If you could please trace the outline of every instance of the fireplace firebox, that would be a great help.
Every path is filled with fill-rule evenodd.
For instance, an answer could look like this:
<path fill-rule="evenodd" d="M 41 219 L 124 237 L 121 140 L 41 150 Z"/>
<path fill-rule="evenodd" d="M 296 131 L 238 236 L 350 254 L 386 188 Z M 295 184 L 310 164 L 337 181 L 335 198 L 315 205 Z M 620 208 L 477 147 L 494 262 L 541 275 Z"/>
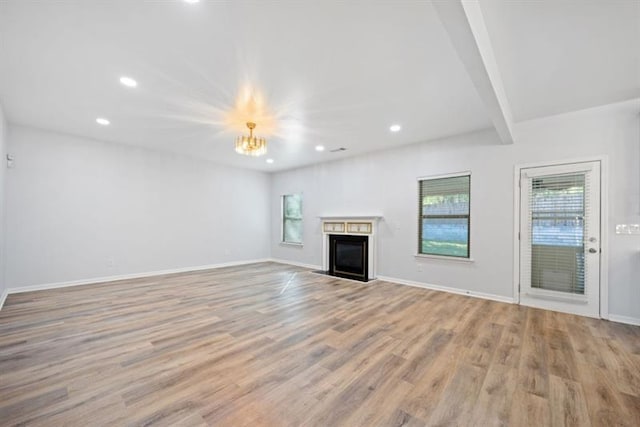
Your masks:
<path fill-rule="evenodd" d="M 328 274 L 336 276 L 368 282 L 368 236 L 348 235 L 339 235 L 331 234 L 329 237 L 329 269 Z"/>

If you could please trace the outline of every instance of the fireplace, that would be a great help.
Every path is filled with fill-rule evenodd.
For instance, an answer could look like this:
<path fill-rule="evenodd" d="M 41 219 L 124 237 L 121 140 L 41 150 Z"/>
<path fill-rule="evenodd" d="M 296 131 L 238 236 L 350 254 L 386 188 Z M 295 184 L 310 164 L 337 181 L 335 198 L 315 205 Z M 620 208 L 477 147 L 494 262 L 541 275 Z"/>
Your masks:
<path fill-rule="evenodd" d="M 353 215 L 349 216 L 320 216 L 323 236 L 322 243 L 322 269 L 318 273 L 326 274 L 366 282 L 376 279 L 376 273 L 378 221 L 382 220 L 382 215 Z"/>
<path fill-rule="evenodd" d="M 368 281 L 368 273 L 369 269 L 368 262 L 368 248 L 369 240 L 368 236 L 331 234 L 329 236 L 329 269 L 328 273 L 335 276 L 364 281 Z"/>

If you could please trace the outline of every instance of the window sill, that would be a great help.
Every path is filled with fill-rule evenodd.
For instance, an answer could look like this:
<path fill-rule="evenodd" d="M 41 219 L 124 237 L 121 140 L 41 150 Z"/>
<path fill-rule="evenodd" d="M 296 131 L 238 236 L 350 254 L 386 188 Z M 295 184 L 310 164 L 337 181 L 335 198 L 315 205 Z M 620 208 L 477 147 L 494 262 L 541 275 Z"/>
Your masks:
<path fill-rule="evenodd" d="M 472 258 L 467 258 L 448 256 L 431 255 L 427 254 L 415 254 L 414 257 L 417 258 L 433 259 L 440 260 L 444 260 L 460 262 L 472 263 L 476 261 Z"/>
<path fill-rule="evenodd" d="M 282 242 L 282 241 L 278 243 L 283 246 L 304 247 L 303 243 L 286 242 Z"/>

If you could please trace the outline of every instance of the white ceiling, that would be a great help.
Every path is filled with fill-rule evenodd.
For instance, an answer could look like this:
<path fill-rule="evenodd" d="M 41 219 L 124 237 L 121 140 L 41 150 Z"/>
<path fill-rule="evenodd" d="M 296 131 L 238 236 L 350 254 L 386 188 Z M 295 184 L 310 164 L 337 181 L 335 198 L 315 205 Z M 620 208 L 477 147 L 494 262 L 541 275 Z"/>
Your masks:
<path fill-rule="evenodd" d="M 334 1 L 222 2 L 204 1 L 191 5 L 181 1 L 150 2 L 127 0 L 69 2 L 0 1 L 0 97 L 9 121 L 110 141 L 176 152 L 231 165 L 266 171 L 279 170 L 492 126 L 487 114 L 430 1 Z M 518 120 L 639 96 L 637 2 L 563 3 L 559 6 L 484 1 L 483 10 L 509 100 Z M 233 139 L 244 131 L 241 123 L 258 115 L 256 134 L 269 138 L 268 156 L 252 159 L 233 152 Z M 266 101 L 265 111 L 259 114 L 238 113 L 228 118 L 247 85 Z M 140 85 L 134 89 L 122 87 L 117 80 L 123 75 L 134 77 Z M 111 125 L 103 128 L 94 122 L 97 116 L 109 118 Z M 404 128 L 398 133 L 390 133 L 387 128 L 397 122 Z M 328 153 L 339 146 L 349 148 L 345 153 Z M 313 149 L 320 143 L 328 148 L 321 154 Z M 276 159 L 273 165 L 265 164 L 265 157 Z"/>
<path fill-rule="evenodd" d="M 519 121 L 593 107 L 640 97 L 640 0 L 573 0 L 521 1 L 481 0 L 483 14 L 515 122 Z"/>

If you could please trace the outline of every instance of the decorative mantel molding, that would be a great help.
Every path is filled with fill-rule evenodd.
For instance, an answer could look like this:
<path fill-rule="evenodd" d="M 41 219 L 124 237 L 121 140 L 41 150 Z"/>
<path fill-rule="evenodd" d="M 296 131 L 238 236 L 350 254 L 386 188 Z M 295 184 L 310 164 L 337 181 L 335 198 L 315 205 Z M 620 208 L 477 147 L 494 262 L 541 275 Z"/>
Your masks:
<path fill-rule="evenodd" d="M 361 219 L 376 220 L 376 221 L 381 219 L 384 217 L 381 215 L 339 215 L 341 216 L 335 215 L 331 215 L 327 216 L 321 216 L 317 217 L 323 220 L 338 220 L 342 219 L 346 220 Z"/>
<path fill-rule="evenodd" d="M 377 234 L 378 222 L 384 217 L 381 215 L 325 215 L 318 218 L 322 221 L 323 245 L 323 250 L 322 255 L 324 272 L 329 270 L 329 235 L 335 234 L 346 235 L 368 235 L 368 279 L 373 281 L 376 277 L 377 251 Z"/>

